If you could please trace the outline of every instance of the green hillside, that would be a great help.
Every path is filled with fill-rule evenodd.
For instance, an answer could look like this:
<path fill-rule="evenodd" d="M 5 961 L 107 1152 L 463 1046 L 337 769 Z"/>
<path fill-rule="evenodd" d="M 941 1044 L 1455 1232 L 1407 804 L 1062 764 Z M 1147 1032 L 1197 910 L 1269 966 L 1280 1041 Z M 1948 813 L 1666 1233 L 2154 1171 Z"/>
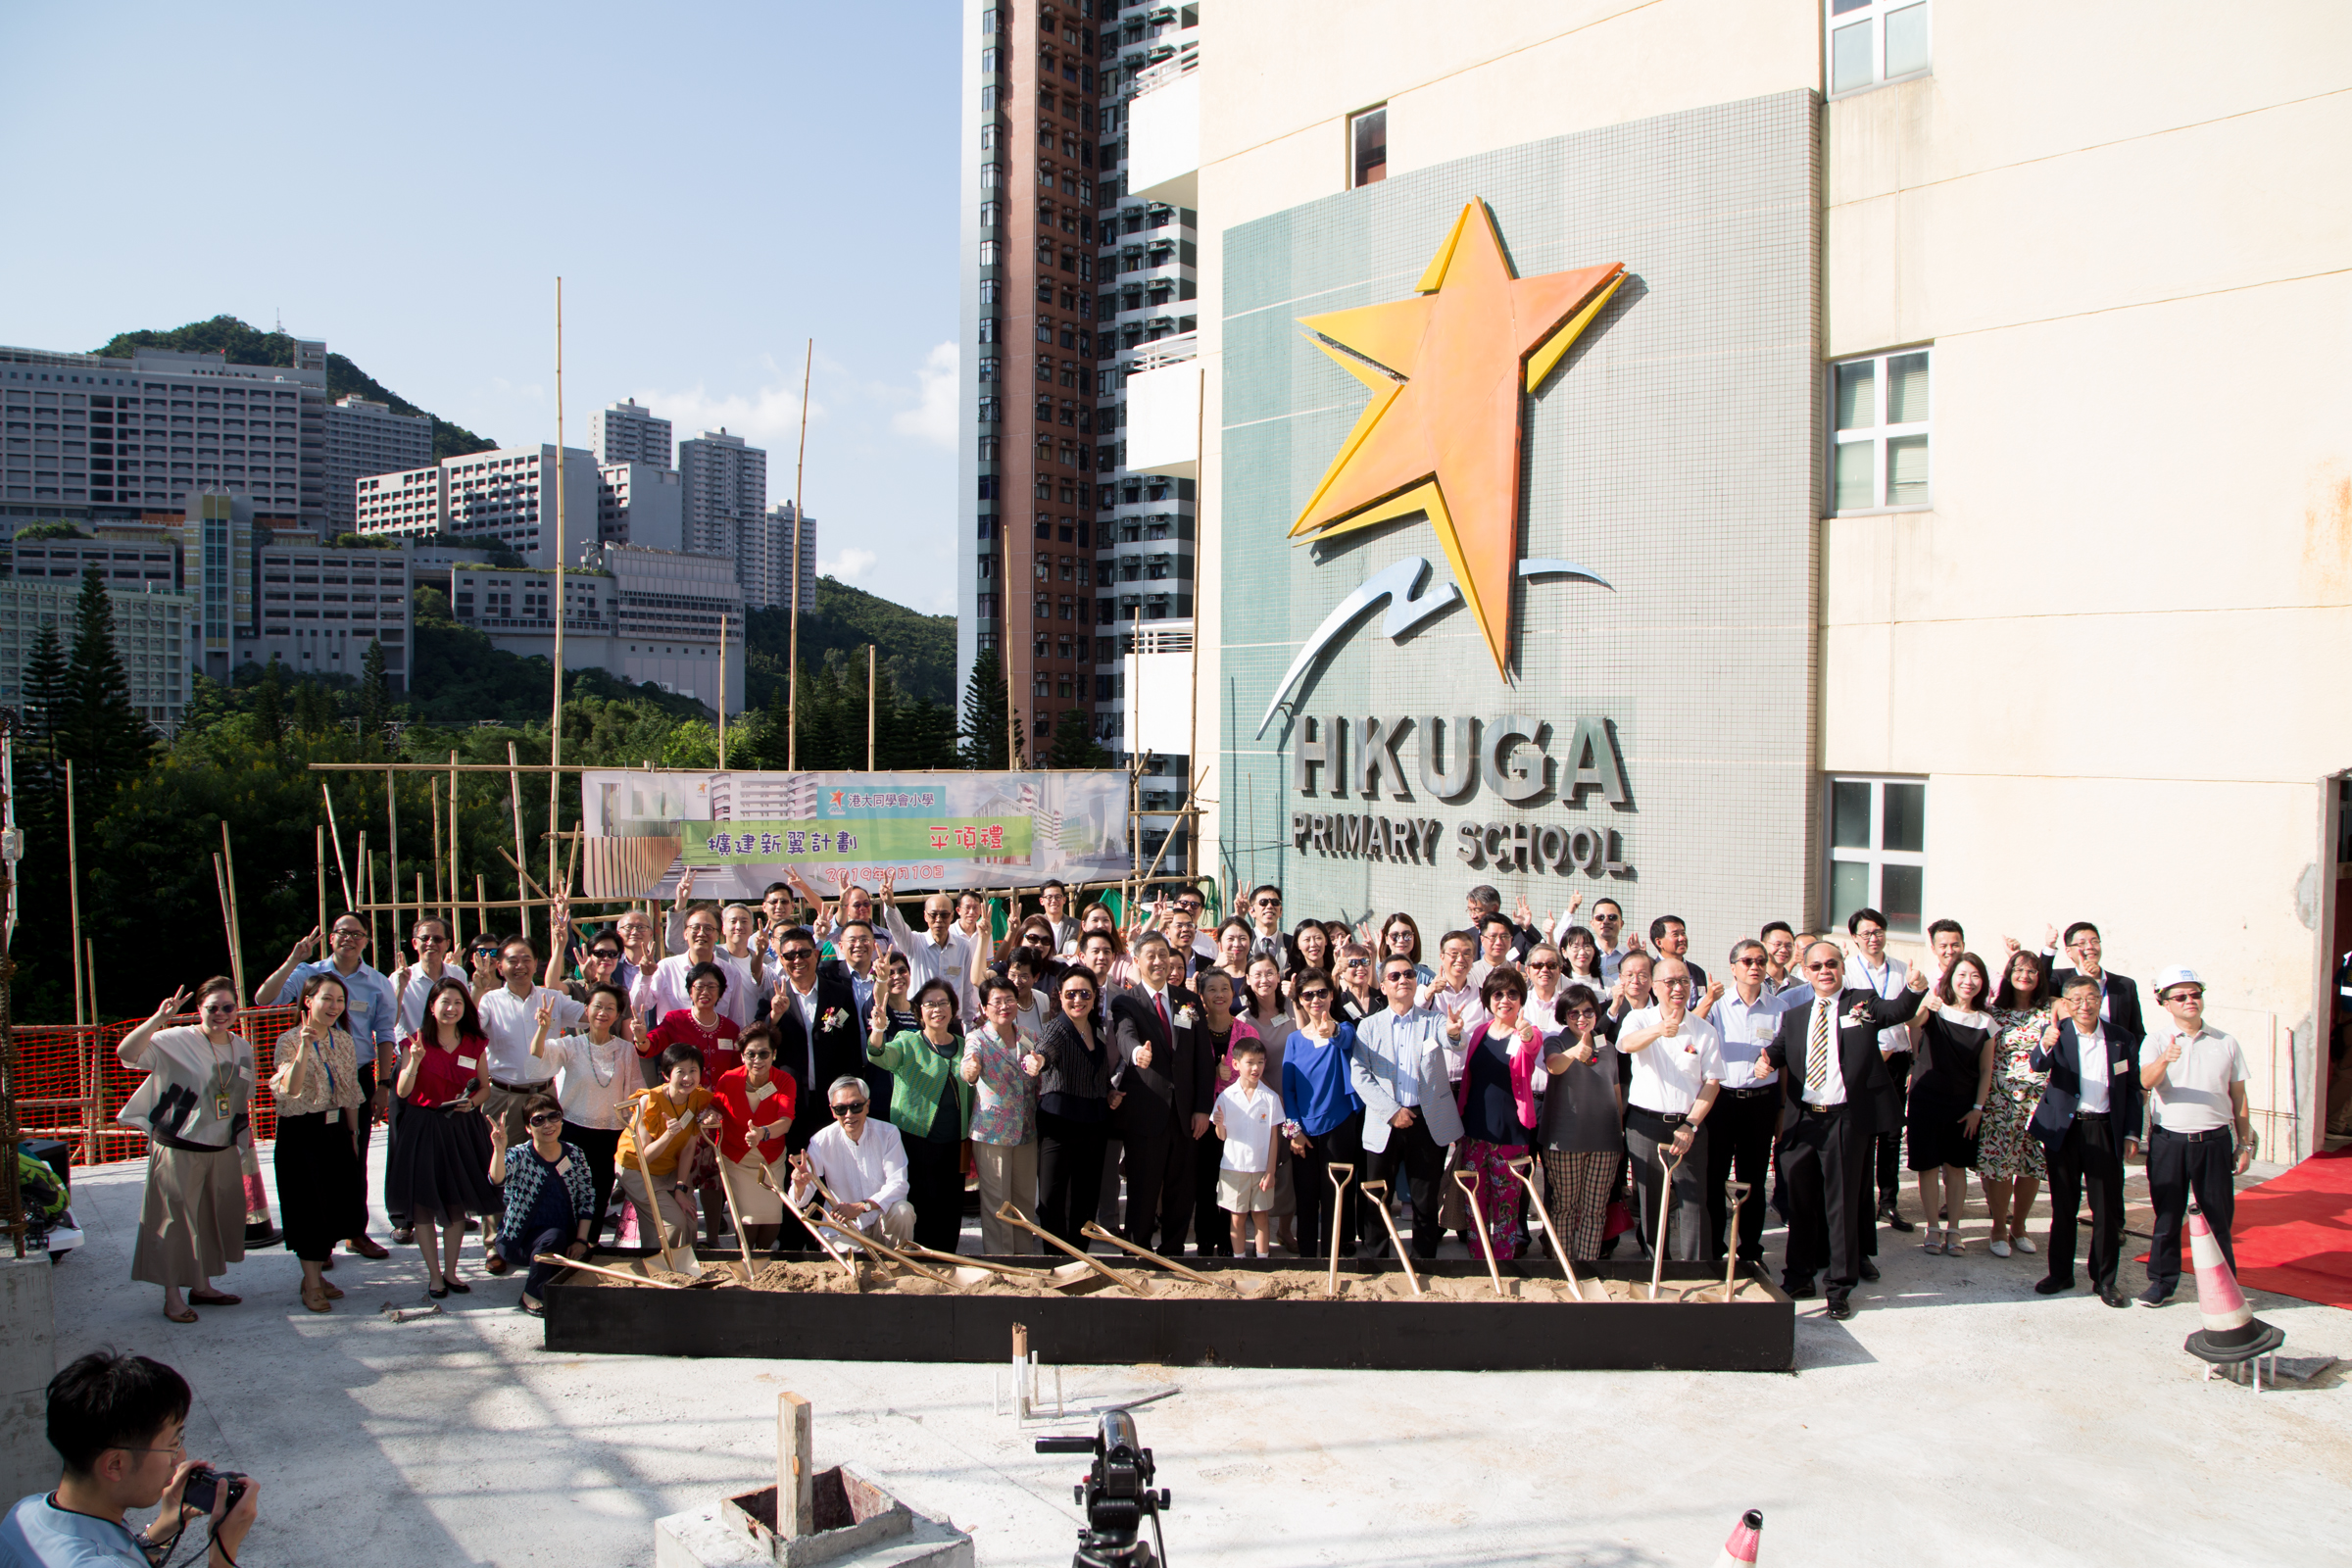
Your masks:
<path fill-rule="evenodd" d="M 282 332 L 265 332 L 231 316 L 223 315 L 170 330 L 146 330 L 121 333 L 93 352 L 106 356 L 127 358 L 135 348 L 146 347 L 187 352 L 221 352 L 230 363 L 263 366 L 292 366 L 294 338 Z M 382 386 L 346 357 L 330 350 L 326 363 L 330 400 L 353 394 L 385 404 L 402 415 L 427 415 L 432 420 L 435 460 L 493 449 L 496 443 L 422 410 Z"/>
<path fill-rule="evenodd" d="M 958 697 L 956 664 L 956 622 L 954 616 L 925 614 L 828 577 L 819 577 L 816 585 L 815 613 L 803 616 L 800 632 L 800 658 L 805 668 L 835 662 L 862 689 L 867 643 L 878 645 L 880 667 L 900 693 L 953 709 Z M 786 610 L 753 611 L 747 630 L 747 681 L 759 702 L 765 682 L 782 683 L 786 667 L 790 615 Z"/>

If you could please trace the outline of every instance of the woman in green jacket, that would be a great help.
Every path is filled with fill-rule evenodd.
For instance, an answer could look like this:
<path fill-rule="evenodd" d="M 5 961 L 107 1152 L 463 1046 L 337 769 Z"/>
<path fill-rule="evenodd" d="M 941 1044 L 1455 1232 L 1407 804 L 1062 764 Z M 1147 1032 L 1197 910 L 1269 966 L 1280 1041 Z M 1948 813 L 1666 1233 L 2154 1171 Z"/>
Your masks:
<path fill-rule="evenodd" d="M 973 1091 L 956 1070 L 964 1045 L 957 1030 L 958 998 L 954 984 L 936 977 L 917 989 L 912 1003 L 920 1027 L 891 1036 L 886 999 L 878 986 L 869 1022 L 868 1056 L 894 1076 L 888 1118 L 901 1134 L 906 1153 L 910 1202 L 916 1211 L 915 1242 L 940 1251 L 956 1251 L 962 1220 L 963 1179 L 962 1151 L 973 1107 Z"/>

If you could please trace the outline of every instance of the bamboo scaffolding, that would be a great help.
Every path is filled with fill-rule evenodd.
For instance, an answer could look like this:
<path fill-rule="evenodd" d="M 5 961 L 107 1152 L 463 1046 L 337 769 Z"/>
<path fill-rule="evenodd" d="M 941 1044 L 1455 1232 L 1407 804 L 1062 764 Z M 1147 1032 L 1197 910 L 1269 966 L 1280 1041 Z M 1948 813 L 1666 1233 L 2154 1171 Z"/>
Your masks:
<path fill-rule="evenodd" d="M 224 820 L 221 824 L 222 858 L 229 919 L 231 974 L 236 986 L 241 1006 L 249 1000 L 245 986 L 245 973 L 242 962 L 241 932 L 241 919 L 238 908 L 232 848 L 227 824 Z"/>
<path fill-rule="evenodd" d="M 723 612 L 719 618 L 718 663 L 717 745 L 717 765 L 720 770 L 726 770 L 726 720 L 727 714 L 726 651 L 728 636 L 728 616 Z"/>
<path fill-rule="evenodd" d="M 559 824 L 559 775 L 551 765 L 561 763 L 564 664 L 564 636 L 568 611 L 564 578 L 567 545 L 564 500 L 568 486 L 561 482 L 564 436 L 563 280 L 560 274 L 555 278 L 555 380 L 559 476 L 555 513 L 555 626 L 554 630 L 548 827 L 552 832 Z M 552 879 L 555 867 L 555 850 L 550 843 L 548 875 Z M 517 853 L 522 854 L 519 830 Z"/>
<path fill-rule="evenodd" d="M 515 744 L 508 742 L 509 760 L 509 777 L 515 854 L 508 858 L 515 865 L 518 876 L 522 874 L 520 862 L 528 854 L 522 823 L 519 777 Z M 527 940 L 531 934 L 529 915 L 526 907 L 520 913 L 519 934 Z M 518 882 L 518 905 L 520 887 Z"/>
<path fill-rule="evenodd" d="M 78 847 L 76 818 L 74 765 L 72 760 L 66 761 L 66 796 L 69 858 L 70 914 L 72 925 L 71 951 L 74 967 L 74 1022 L 78 1027 L 84 1020 L 85 983 L 78 891 Z"/>
<path fill-rule="evenodd" d="M 323 779 L 321 790 L 334 856 L 334 863 L 347 907 L 352 901 L 353 893 L 351 877 L 347 870 L 331 795 Z"/>
<path fill-rule="evenodd" d="M 315 825 L 315 835 L 317 858 L 316 882 L 317 904 L 317 929 L 322 941 L 327 928 L 325 861 L 326 852 L 326 828 L 322 825 Z"/>
<path fill-rule="evenodd" d="M 374 911 L 372 894 L 372 866 L 368 848 L 367 829 L 361 829 L 356 837 L 356 861 L 358 873 L 358 889 L 362 901 L 369 906 L 367 913 L 369 946 L 379 957 L 382 954 Z M 353 903 L 347 896 L 346 905 L 350 908 Z"/>
<path fill-rule="evenodd" d="M 490 906 L 486 896 L 486 878 L 483 873 L 476 872 L 475 877 L 475 892 L 474 906 L 477 924 L 477 934 L 488 934 L 487 910 Z"/>
<path fill-rule="evenodd" d="M 449 840 L 448 844 L 449 897 L 452 913 L 452 955 L 461 949 L 459 920 L 463 900 L 463 883 L 460 876 L 459 777 L 459 754 L 453 749 L 449 755 L 450 774 L 448 788 Z"/>
<path fill-rule="evenodd" d="M 876 705 L 877 650 L 875 644 L 869 643 L 868 648 L 869 657 L 867 717 L 867 768 L 869 772 L 876 770 Z"/>
<path fill-rule="evenodd" d="M 797 664 L 798 631 L 801 609 L 801 545 L 805 515 L 804 497 L 806 443 L 809 384 L 812 372 L 813 339 L 811 335 L 806 353 L 793 512 L 787 698 L 787 768 L 797 771 Z"/>
<path fill-rule="evenodd" d="M 401 880 L 399 862 L 399 845 L 397 776 L 387 768 L 385 780 L 389 833 L 387 872 L 392 894 L 391 921 L 393 946 L 397 956 L 405 939 L 400 913 Z"/>

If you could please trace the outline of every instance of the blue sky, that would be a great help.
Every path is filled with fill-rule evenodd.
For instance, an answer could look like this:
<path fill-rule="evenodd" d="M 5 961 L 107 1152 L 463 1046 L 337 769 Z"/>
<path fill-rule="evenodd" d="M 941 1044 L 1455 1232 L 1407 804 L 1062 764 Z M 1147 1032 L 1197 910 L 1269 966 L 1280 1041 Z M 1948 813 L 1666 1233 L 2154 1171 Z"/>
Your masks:
<path fill-rule="evenodd" d="M 954 577 L 959 6 L 949 0 L 871 5 L 623 6 L 573 2 L 560 5 L 13 5 L 0 9 L 0 143 L 12 147 L 12 243 L 0 248 L 0 343 L 87 351 L 122 329 L 170 327 L 221 313 L 324 340 L 402 396 L 506 445 L 555 439 L 553 278 L 564 275 L 565 435 L 583 445 L 594 410 L 629 395 L 674 420 L 680 439 L 721 425 L 768 448 L 771 500 L 790 498 L 805 343 L 816 338 L 806 491 L 822 569 L 922 610 L 950 610 Z"/>

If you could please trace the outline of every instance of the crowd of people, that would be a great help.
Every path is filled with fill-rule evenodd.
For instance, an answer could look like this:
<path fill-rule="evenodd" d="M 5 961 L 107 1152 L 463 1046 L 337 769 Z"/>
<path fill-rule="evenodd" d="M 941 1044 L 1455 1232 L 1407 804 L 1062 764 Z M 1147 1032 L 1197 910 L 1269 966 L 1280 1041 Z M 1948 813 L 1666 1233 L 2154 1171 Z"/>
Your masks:
<path fill-rule="evenodd" d="M 387 975 L 367 963 L 368 922 L 350 913 L 297 945 L 250 1000 L 300 1008 L 270 1054 L 281 1223 L 311 1311 L 333 1310 L 335 1250 L 388 1256 L 367 1230 L 370 1130 L 389 1125 L 381 1199 L 397 1244 L 416 1247 L 430 1297 L 472 1290 L 461 1270 L 466 1233 L 480 1230 L 483 1273 L 525 1271 L 519 1306 L 536 1313 L 560 1258 L 585 1259 L 609 1232 L 687 1269 L 730 1231 L 747 1253 L 808 1251 L 852 1229 L 883 1246 L 956 1252 L 974 1187 L 983 1253 L 1035 1253 L 1039 1231 L 1084 1250 L 1090 1223 L 1167 1255 L 1435 1254 L 1448 1231 L 1484 1257 L 1553 1246 L 1590 1264 L 1629 1247 L 1681 1261 L 1764 1267 L 1768 1213 L 1786 1221 L 1782 1288 L 1846 1318 L 1889 1230 L 1954 1257 L 1973 1171 L 2002 1258 L 2047 1250 L 2042 1294 L 2076 1288 L 2081 1202 L 2093 1214 L 2082 1261 L 2092 1291 L 2119 1307 L 2124 1161 L 2144 1150 L 2157 1225 L 2144 1302 L 2160 1306 L 2178 1289 L 2180 1229 L 2192 1194 L 2228 1250 L 2232 1183 L 2254 1154 L 2238 1043 L 2205 1024 L 2199 976 L 2177 965 L 2156 977 L 2152 1025 L 2135 983 L 2104 969 L 2099 930 L 2083 920 L 1984 960 L 1951 919 L 1929 925 L 1925 962 L 1890 957 L 1886 916 L 1862 907 L 1831 934 L 1773 921 L 1730 944 L 1719 975 L 1691 956 L 1688 923 L 1661 913 L 1637 932 L 1614 897 L 1541 917 L 1486 885 L 1468 890 L 1462 920 L 1427 943 L 1413 915 L 1287 922 L 1281 889 L 1257 886 L 1211 927 L 1200 890 L 1179 885 L 1130 921 L 1054 882 L 1026 896 L 929 893 L 910 927 L 893 883 L 824 898 L 804 882 L 774 884 L 760 905 L 701 906 L 686 874 L 664 923 L 643 908 L 585 933 L 555 904 L 549 953 L 522 935 L 474 942 L 461 960 L 440 918 L 414 923 L 411 959 Z M 120 1046 L 122 1064 L 149 1074 L 121 1116 L 152 1140 L 133 1279 L 160 1286 L 173 1322 L 239 1299 L 214 1284 L 243 1255 L 244 1207 L 235 1150 L 262 1080 L 233 983 L 220 976 L 165 1000 Z M 1541 1166 L 1544 1213 L 1530 1212 L 1516 1171 Z M 1917 1179 L 1919 1221 L 1900 1208 L 1903 1168 Z M 1367 1205 L 1394 1200 L 1411 1238 Z"/>

